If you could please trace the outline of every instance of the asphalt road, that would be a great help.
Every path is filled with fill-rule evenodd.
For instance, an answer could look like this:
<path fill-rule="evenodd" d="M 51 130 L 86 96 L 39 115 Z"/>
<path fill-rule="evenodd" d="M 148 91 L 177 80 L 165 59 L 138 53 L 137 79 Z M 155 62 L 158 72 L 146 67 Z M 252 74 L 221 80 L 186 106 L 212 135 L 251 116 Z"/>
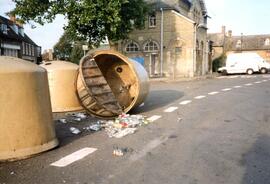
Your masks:
<path fill-rule="evenodd" d="M 237 76 L 233 75 L 219 78 L 179 82 L 152 82 L 151 91 L 145 105 L 134 110 L 132 114 L 143 114 L 156 120 L 147 126 L 139 128 L 136 133 L 120 139 L 109 138 L 104 131 L 94 132 L 84 131 L 78 135 L 71 134 L 69 130 L 70 125 L 81 129 L 97 119 L 91 118 L 82 122 L 64 124 L 59 122 L 56 123 L 58 137 L 61 143 L 59 147 L 55 149 L 28 159 L 9 163 L 0 163 L 0 184 L 19 183 L 28 184 L 51 183 L 92 184 L 96 183 L 113 184 L 137 184 L 141 183 L 154 184 L 219 184 L 223 183 L 230 184 L 266 184 L 270 182 L 270 75 Z M 94 152 L 64 167 L 55 167 L 50 164 L 83 148 L 97 148 Z M 112 156 L 113 147 L 129 148 L 127 153 L 121 157 Z"/>

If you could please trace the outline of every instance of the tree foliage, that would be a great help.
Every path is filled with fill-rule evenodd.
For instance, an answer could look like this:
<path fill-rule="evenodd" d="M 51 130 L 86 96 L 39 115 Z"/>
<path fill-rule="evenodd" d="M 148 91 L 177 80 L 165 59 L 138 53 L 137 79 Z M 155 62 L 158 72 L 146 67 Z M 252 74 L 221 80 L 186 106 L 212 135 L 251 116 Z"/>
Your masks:
<path fill-rule="evenodd" d="M 83 57 L 84 53 L 82 49 L 82 46 L 87 44 L 86 42 L 81 40 L 78 38 L 74 39 L 74 37 L 70 36 L 73 34 L 69 33 L 71 32 L 65 31 L 58 41 L 54 46 L 54 55 L 57 59 L 69 61 L 78 64 L 81 58 Z"/>
<path fill-rule="evenodd" d="M 21 19 L 26 22 L 33 21 L 42 25 L 53 21 L 58 14 L 63 15 L 68 19 L 68 25 L 65 27 L 72 35 L 88 41 L 92 45 L 99 45 L 107 36 L 110 41 L 115 41 L 127 38 L 128 33 L 134 29 L 134 28 L 139 29 L 144 26 L 145 16 L 148 12 L 148 7 L 144 0 L 13 0 L 16 5 L 15 9 L 11 12 L 17 15 Z"/>

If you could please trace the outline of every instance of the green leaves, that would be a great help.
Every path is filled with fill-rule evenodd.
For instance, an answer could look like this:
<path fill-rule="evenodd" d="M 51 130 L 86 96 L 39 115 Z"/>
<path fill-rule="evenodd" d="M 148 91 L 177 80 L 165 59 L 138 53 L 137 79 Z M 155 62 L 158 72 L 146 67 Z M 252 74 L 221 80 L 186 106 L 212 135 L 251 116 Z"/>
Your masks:
<path fill-rule="evenodd" d="M 17 6 L 13 11 L 19 18 L 27 22 L 33 20 L 33 21 L 42 25 L 49 22 L 52 22 L 57 14 L 64 15 L 68 20 L 68 25 L 64 28 L 75 37 L 88 41 L 90 45 L 98 46 L 105 39 L 106 35 L 111 41 L 115 41 L 127 38 L 129 32 L 135 28 L 142 28 L 144 25 L 145 17 L 148 12 L 148 5 L 142 0 L 13 0 Z M 131 23 L 134 22 L 134 25 Z"/>

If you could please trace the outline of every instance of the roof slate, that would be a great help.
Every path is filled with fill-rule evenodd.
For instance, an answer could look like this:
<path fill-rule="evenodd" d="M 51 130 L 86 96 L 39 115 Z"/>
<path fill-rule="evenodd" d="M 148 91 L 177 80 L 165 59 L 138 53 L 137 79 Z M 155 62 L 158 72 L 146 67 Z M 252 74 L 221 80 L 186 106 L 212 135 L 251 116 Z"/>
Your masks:
<path fill-rule="evenodd" d="M 267 34 L 263 35 L 252 35 L 238 36 L 234 36 L 230 39 L 231 49 L 234 50 L 239 50 L 239 47 L 236 46 L 239 39 L 242 43 L 242 45 L 241 49 L 244 50 L 268 50 L 270 49 L 270 45 L 265 45 L 265 43 L 266 39 L 270 39 L 270 34 Z"/>
<path fill-rule="evenodd" d="M 24 36 L 20 35 L 21 34 L 16 34 L 16 32 L 11 28 L 14 23 L 8 19 L 2 16 L 0 16 L 0 23 L 2 24 L 6 24 L 8 27 L 7 34 L 2 33 L 2 31 L 0 31 L 0 38 L 2 38 L 12 41 L 23 42 L 21 41 L 37 46 L 37 45 L 28 35 L 24 33 Z"/>

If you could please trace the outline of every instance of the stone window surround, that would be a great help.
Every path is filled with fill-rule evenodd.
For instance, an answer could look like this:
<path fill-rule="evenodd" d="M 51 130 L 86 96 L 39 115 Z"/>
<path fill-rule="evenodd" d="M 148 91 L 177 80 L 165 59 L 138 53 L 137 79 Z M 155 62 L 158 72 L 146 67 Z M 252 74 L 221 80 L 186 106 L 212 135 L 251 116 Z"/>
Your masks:
<path fill-rule="evenodd" d="M 152 13 L 154 14 L 150 14 L 148 17 L 148 24 L 149 28 L 155 28 L 157 24 L 155 23 L 157 23 L 156 14 L 157 13 Z"/>
<path fill-rule="evenodd" d="M 131 53 L 132 52 L 137 52 L 141 49 L 140 48 L 138 43 L 134 41 L 131 41 L 127 43 L 125 48 L 125 52 Z"/>
<path fill-rule="evenodd" d="M 145 52 L 158 52 L 159 50 L 159 46 L 158 42 L 157 42 L 153 40 L 148 40 L 143 46 L 144 53 Z"/>
<path fill-rule="evenodd" d="M 268 38 L 265 39 L 265 44 L 264 42 L 265 46 L 269 46 L 270 44 L 270 39 Z"/>

